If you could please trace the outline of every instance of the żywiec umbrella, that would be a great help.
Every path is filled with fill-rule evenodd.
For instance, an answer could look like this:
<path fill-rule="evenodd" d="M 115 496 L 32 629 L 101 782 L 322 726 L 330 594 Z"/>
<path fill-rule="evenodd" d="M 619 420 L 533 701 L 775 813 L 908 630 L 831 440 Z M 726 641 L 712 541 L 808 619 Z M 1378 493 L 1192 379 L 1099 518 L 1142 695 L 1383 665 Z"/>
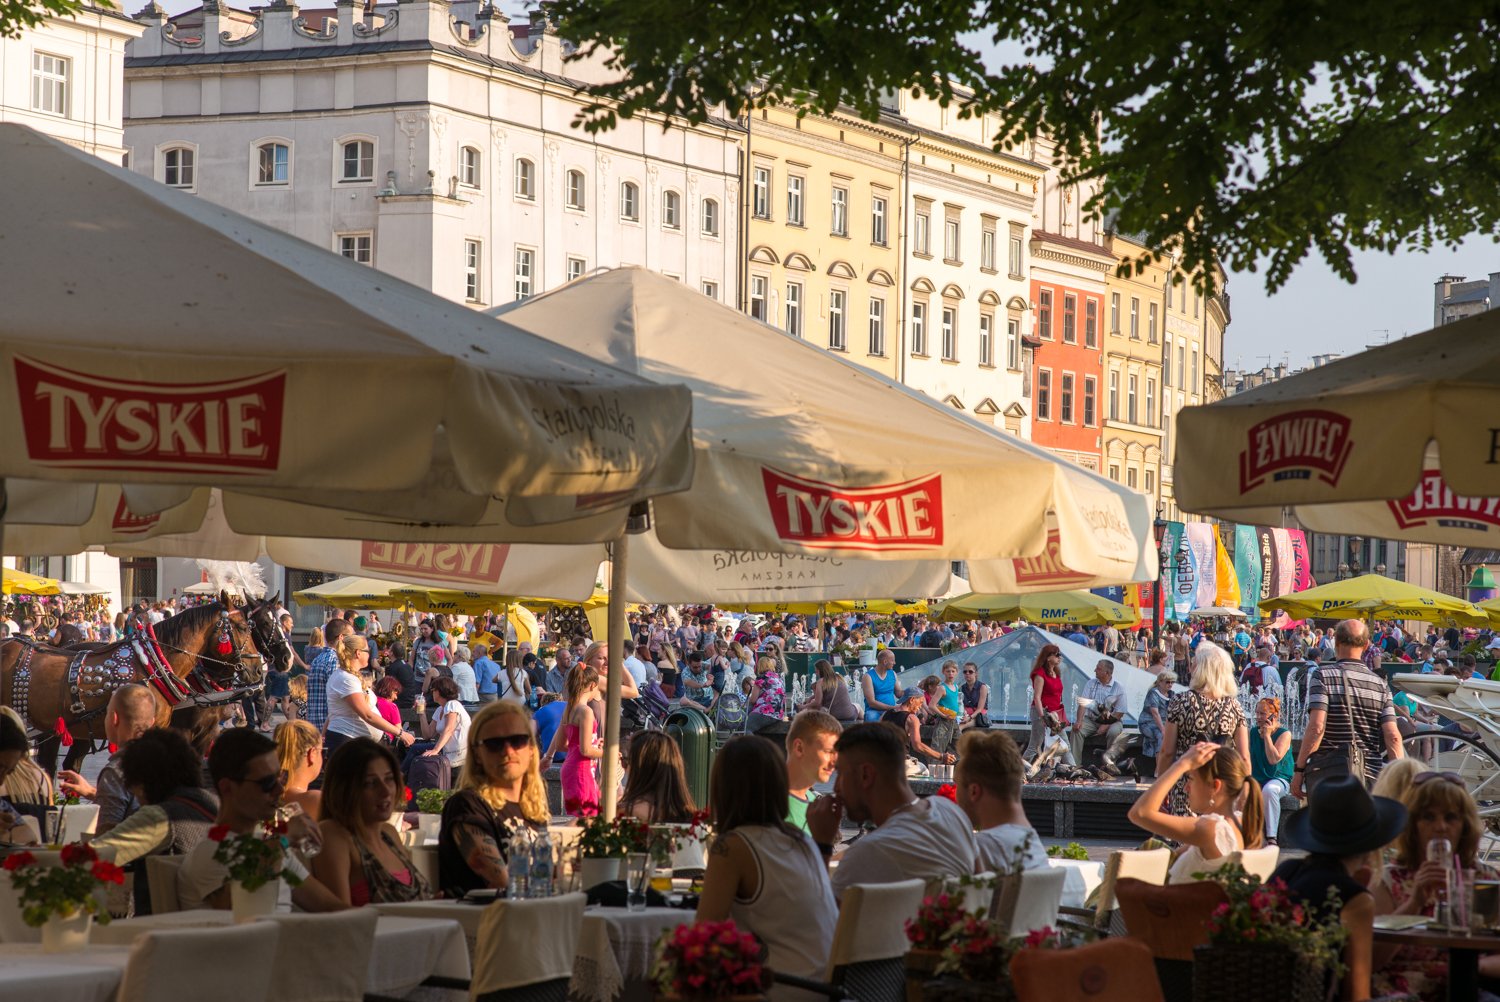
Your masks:
<path fill-rule="evenodd" d="M 1281 610 L 1293 618 L 1343 619 L 1347 618 L 1413 620 L 1450 625 L 1485 626 L 1490 622 L 1485 611 L 1462 599 L 1376 574 L 1366 574 L 1259 602 L 1259 608 L 1268 614 Z"/>
<path fill-rule="evenodd" d="M 212 204 L 111 165 L 23 126 L 0 123 L 0 267 L 9 289 L 0 318 L 0 480 L 12 479 L 9 520 L 29 524 L 79 524 L 96 515 L 95 484 L 133 483 L 147 503 L 131 500 L 136 514 L 152 514 L 189 500 L 192 487 L 224 485 L 227 510 L 294 502 L 412 522 L 471 523 L 520 498 L 529 501 L 522 523 L 566 521 L 591 512 L 587 500 L 601 494 L 624 501 L 684 488 L 691 478 L 691 400 L 686 389 L 626 373 Z M 274 531 L 303 528 L 283 520 Z"/>
<path fill-rule="evenodd" d="M 1359 353 L 1201 407 L 1185 408 L 1179 417 L 1175 469 L 1177 500 L 1183 509 L 1246 522 L 1280 523 L 1282 507 L 1291 507 L 1302 524 L 1317 531 L 1490 548 L 1500 530 L 1500 421 L 1495 420 L 1495 404 L 1500 395 L 1500 313 L 1487 313 Z"/>

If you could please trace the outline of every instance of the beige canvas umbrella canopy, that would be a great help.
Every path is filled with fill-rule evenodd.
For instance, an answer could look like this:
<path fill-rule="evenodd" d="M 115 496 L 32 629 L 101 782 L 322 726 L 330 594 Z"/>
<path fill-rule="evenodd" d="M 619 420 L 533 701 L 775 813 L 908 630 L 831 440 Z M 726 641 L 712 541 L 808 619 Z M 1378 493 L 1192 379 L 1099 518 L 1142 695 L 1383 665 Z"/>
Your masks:
<path fill-rule="evenodd" d="M 1279 524 L 1283 507 L 1291 507 L 1302 524 L 1318 531 L 1491 548 L 1500 532 L 1500 335 L 1500 313 L 1486 313 L 1336 361 L 1205 406 L 1185 409 L 1179 418 L 1174 470 L 1178 504 L 1187 510 L 1240 521 Z"/>
<path fill-rule="evenodd" d="M 130 506 L 141 517 L 188 502 L 195 486 L 220 484 L 235 528 L 293 529 L 274 506 L 269 519 L 234 524 L 233 513 L 279 504 L 320 505 L 400 522 L 558 522 L 587 514 L 599 494 L 617 504 L 686 487 L 691 475 L 690 398 L 686 389 L 628 374 L 204 201 L 113 166 L 22 126 L 0 124 L 0 268 L 11 291 L 0 314 L 0 478 L 12 479 L 9 520 L 25 524 L 80 524 L 99 514 L 94 484 L 139 484 Z"/>

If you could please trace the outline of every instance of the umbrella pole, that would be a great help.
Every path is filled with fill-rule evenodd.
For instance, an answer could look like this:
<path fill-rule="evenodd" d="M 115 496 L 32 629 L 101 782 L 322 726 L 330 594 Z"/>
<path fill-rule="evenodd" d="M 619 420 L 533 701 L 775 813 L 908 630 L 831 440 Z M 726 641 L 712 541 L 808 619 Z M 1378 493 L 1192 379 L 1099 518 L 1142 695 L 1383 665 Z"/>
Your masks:
<path fill-rule="evenodd" d="M 621 687 L 623 667 L 623 645 L 626 618 L 625 609 L 628 551 L 628 534 L 623 534 L 611 546 L 611 570 L 607 624 L 608 672 L 606 691 L 606 707 L 605 736 L 601 774 L 602 814 L 606 820 L 614 819 L 616 813 L 618 785 L 621 708 Z"/>
<path fill-rule="evenodd" d="M 8 496 L 6 491 L 4 478 L 0 478 L 0 597 L 5 594 L 4 584 L 5 568 L 3 559 L 4 553 L 5 516 L 8 505 Z M 0 600 L 0 608 L 3 608 L 3 600 Z"/>

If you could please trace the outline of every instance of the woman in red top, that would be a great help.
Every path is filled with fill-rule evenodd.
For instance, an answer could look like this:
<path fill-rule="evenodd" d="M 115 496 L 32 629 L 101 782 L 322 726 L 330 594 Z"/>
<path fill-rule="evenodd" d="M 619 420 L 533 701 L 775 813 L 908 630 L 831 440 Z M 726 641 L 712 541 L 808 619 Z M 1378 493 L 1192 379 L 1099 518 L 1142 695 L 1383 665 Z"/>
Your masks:
<path fill-rule="evenodd" d="M 1026 752 L 1027 758 L 1034 760 L 1043 748 L 1047 731 L 1046 717 L 1053 714 L 1062 725 L 1068 723 L 1063 705 L 1061 672 L 1062 656 L 1058 645 L 1047 644 L 1039 651 L 1030 674 L 1032 693 L 1030 708 L 1031 731 Z"/>

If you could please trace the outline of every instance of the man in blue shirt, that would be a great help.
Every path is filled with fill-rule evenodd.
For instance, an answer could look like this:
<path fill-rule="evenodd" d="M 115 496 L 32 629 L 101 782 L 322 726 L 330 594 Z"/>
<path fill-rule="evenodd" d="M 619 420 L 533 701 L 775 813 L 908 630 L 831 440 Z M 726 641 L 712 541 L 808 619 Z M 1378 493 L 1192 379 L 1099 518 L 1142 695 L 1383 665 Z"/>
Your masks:
<path fill-rule="evenodd" d="M 488 656 L 489 650 L 485 644 L 474 644 L 471 650 L 474 658 L 471 666 L 475 676 L 476 687 L 480 703 L 487 703 L 495 701 L 498 695 L 497 677 L 501 670 L 500 665 Z"/>
<path fill-rule="evenodd" d="M 536 726 L 539 745 L 543 752 L 550 746 L 563 717 L 566 707 L 565 698 L 557 693 L 543 692 L 538 695 L 540 704 L 533 714 L 533 720 Z M 554 755 L 554 762 L 562 762 L 566 753 L 559 752 Z M 540 763 L 543 771 L 552 763 Z"/>
<path fill-rule="evenodd" d="M 324 625 L 323 630 L 326 646 L 320 648 L 308 665 L 306 721 L 322 730 L 327 722 L 329 711 L 327 695 L 327 683 L 331 673 L 340 670 L 337 654 L 337 646 L 341 638 L 354 632 L 353 624 L 343 618 L 334 618 Z"/>
<path fill-rule="evenodd" d="M 1076 627 L 1066 637 L 1069 641 L 1079 645 L 1088 646 L 1089 642 L 1088 636 L 1081 627 Z"/>

